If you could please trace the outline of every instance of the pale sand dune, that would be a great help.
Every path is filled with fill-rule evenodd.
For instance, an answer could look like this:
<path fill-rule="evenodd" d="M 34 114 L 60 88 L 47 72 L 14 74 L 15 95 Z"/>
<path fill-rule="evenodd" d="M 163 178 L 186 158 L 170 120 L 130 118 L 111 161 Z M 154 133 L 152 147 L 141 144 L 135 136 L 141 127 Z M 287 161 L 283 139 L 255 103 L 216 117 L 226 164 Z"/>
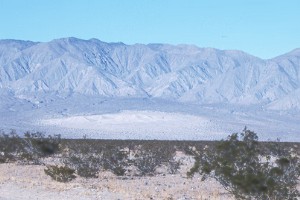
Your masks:
<path fill-rule="evenodd" d="M 62 128 L 68 130 L 80 130 L 92 132 L 105 133 L 121 137 L 126 135 L 130 138 L 143 138 L 148 137 L 157 139 L 161 138 L 167 139 L 186 136 L 188 139 L 187 134 L 191 135 L 190 138 L 196 138 L 204 134 L 209 136 L 223 134 L 224 133 L 217 124 L 208 118 L 199 116 L 180 113 L 172 113 L 153 111 L 141 111 L 135 110 L 127 111 L 129 110 L 116 113 L 97 115 L 85 115 L 56 118 L 46 119 L 39 121 L 40 124 L 46 126 L 50 126 Z M 91 137 L 97 138 L 96 133 Z"/>

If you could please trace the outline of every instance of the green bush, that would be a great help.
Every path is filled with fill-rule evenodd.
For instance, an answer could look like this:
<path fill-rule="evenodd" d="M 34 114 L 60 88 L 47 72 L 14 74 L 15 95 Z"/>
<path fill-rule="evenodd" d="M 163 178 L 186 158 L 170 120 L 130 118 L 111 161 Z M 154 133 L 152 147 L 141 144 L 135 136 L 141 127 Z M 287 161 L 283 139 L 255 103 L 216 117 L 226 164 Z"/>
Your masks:
<path fill-rule="evenodd" d="M 200 162 L 198 158 L 196 156 L 195 161 L 193 167 L 187 172 L 187 176 L 190 177 L 191 177 L 197 172 L 200 170 Z"/>
<path fill-rule="evenodd" d="M 156 169 L 161 166 L 165 165 L 174 173 L 179 167 L 180 166 L 176 166 L 177 161 L 174 161 L 175 151 L 175 150 L 174 146 L 170 145 L 162 145 L 158 142 L 153 141 L 152 143 L 145 144 L 137 147 L 134 151 L 135 151 L 135 157 L 133 161 L 134 165 L 136 166 L 139 171 L 141 176 L 148 175 L 152 176 L 155 175 Z"/>
<path fill-rule="evenodd" d="M 98 173 L 101 167 L 101 157 L 95 155 L 89 154 L 78 154 L 72 153 L 70 156 L 65 162 L 66 165 L 70 166 L 75 169 L 77 174 L 82 177 L 87 178 L 96 178 L 98 177 Z"/>
<path fill-rule="evenodd" d="M 24 140 L 26 144 L 26 148 L 31 152 L 36 154 L 41 157 L 43 157 L 51 155 L 56 153 L 59 151 L 59 147 L 61 140 L 61 139 L 60 135 L 49 135 L 46 137 L 43 133 L 37 132 L 33 133 L 27 132 L 24 135 Z"/>
<path fill-rule="evenodd" d="M 0 131 L 0 163 L 15 161 L 17 160 L 20 153 L 21 152 L 23 152 L 23 147 L 22 140 L 13 129 L 9 134 L 6 134 L 2 131 Z"/>
<path fill-rule="evenodd" d="M 259 145 L 257 134 L 245 128 L 243 132 L 239 134 L 236 133 L 231 135 L 225 140 L 220 141 L 214 149 L 210 148 L 204 149 L 197 157 L 195 165 L 190 172 L 191 175 L 198 171 L 202 174 L 204 179 L 208 176 L 213 177 L 223 185 L 225 189 L 235 196 L 238 199 L 259 199 L 263 200 L 268 199 L 295 199 L 300 196 L 297 187 L 297 183 L 300 173 L 300 163 L 297 155 L 286 149 L 281 148 L 281 145 L 277 143 L 276 148 L 270 148 L 268 154 L 266 154 L 265 147 Z"/>
<path fill-rule="evenodd" d="M 181 162 L 179 161 L 174 160 L 174 159 L 173 157 L 171 161 L 170 159 L 167 166 L 168 168 L 168 173 L 172 174 L 176 174 L 180 168 Z"/>
<path fill-rule="evenodd" d="M 126 171 L 125 168 L 127 165 L 127 161 L 128 152 L 124 152 L 118 144 L 112 144 L 109 142 L 104 142 L 100 140 L 99 141 L 84 139 L 75 143 L 71 143 L 69 153 L 64 161 L 65 164 L 75 169 L 78 175 L 87 178 L 97 178 L 98 173 L 101 169 L 108 170 L 119 176 L 124 176 Z"/>
<path fill-rule="evenodd" d="M 118 176 L 122 176 L 125 175 L 126 170 L 125 168 L 129 165 L 128 160 L 128 156 L 129 152 L 127 152 L 123 151 L 120 147 L 113 145 L 107 145 L 105 149 L 102 154 L 102 163 L 103 169 L 111 171 L 113 173 Z"/>
<path fill-rule="evenodd" d="M 126 171 L 126 170 L 123 166 L 119 165 L 121 166 L 115 166 L 112 170 L 113 173 L 118 176 L 124 176 Z"/>
<path fill-rule="evenodd" d="M 47 169 L 44 169 L 44 172 L 48 175 L 54 180 L 60 182 L 68 182 L 76 178 L 76 176 L 74 174 L 75 170 L 72 169 L 68 167 L 64 166 L 47 166 Z"/>

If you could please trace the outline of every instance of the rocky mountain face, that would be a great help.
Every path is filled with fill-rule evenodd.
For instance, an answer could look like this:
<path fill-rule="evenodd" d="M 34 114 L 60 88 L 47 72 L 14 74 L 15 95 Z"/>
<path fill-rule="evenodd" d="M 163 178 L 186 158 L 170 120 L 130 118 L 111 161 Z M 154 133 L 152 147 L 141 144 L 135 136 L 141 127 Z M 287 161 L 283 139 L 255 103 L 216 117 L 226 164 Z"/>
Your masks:
<path fill-rule="evenodd" d="M 300 108 L 300 48 L 284 55 L 268 60 L 263 60 L 240 51 L 220 50 L 209 48 L 200 48 L 191 45 L 145 44 L 128 45 L 121 43 L 106 43 L 96 39 L 84 40 L 73 38 L 63 38 L 44 43 L 38 42 L 10 40 L 0 40 L 0 90 L 8 90 L 16 96 L 27 96 L 39 94 L 58 93 L 76 94 L 111 97 L 154 98 L 160 98 L 175 101 L 199 103 L 227 103 L 251 105 L 256 104 L 262 104 L 271 109 L 282 110 Z"/>

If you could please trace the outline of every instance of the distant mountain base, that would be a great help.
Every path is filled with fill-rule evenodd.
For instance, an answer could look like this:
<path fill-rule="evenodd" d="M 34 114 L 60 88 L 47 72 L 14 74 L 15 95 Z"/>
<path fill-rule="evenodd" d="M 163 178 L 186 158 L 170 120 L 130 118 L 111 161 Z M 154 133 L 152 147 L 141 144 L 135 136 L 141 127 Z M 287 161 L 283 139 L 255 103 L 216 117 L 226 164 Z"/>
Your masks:
<path fill-rule="evenodd" d="M 58 98 L 54 100 L 45 99 L 41 101 L 32 101 L 16 99 L 10 99 L 5 101 L 6 104 L 1 106 L 0 115 L 1 129 L 8 131 L 15 128 L 18 132 L 33 131 L 40 131 L 50 134 L 60 134 L 64 137 L 71 138 L 81 138 L 86 135 L 88 138 L 109 139 L 135 139 L 182 140 L 210 140 L 221 139 L 234 132 L 239 132 L 246 126 L 250 129 L 258 133 L 260 139 L 263 140 L 281 138 L 282 141 L 300 141 L 300 136 L 298 131 L 300 127 L 299 122 L 300 116 L 297 111 L 274 111 L 255 106 L 239 106 L 227 104 L 196 104 L 172 102 L 156 99 L 140 99 L 124 98 L 118 99 L 77 96 L 76 98 L 72 97 Z"/>

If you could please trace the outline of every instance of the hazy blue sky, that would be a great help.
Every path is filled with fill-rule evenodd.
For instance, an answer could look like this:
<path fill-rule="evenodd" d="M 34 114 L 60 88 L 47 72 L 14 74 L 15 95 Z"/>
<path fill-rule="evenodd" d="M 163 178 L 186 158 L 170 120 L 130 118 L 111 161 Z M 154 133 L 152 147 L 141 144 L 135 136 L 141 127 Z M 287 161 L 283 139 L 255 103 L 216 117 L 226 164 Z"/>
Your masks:
<path fill-rule="evenodd" d="M 128 44 L 139 43 L 149 43 L 194 44 L 201 47 L 212 47 L 222 49 L 239 49 L 262 58 L 270 58 L 289 51 L 300 46 L 300 0 L 209 0 L 203 1 L 197 0 L 91 0 L 0 0 L 0 39 L 17 39 L 37 41 L 49 41 L 56 38 L 75 36 L 84 39 L 96 38 L 108 42 L 116 42 L 121 41 Z"/>

